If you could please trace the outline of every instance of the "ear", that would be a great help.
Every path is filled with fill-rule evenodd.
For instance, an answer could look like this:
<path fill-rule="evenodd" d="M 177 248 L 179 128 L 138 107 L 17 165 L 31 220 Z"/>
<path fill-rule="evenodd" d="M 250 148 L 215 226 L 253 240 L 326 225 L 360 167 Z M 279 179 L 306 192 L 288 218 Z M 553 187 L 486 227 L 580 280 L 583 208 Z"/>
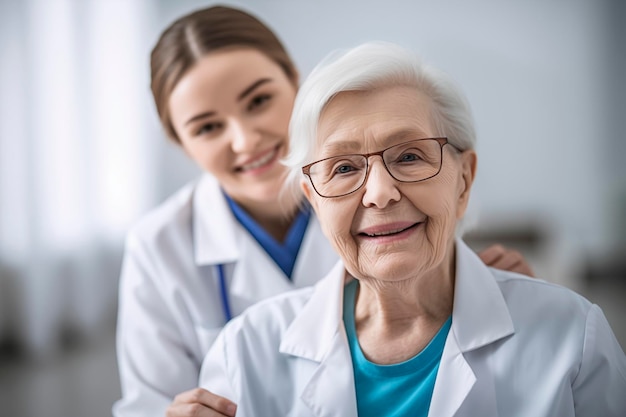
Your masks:
<path fill-rule="evenodd" d="M 301 190 L 315 212 L 317 213 L 318 209 L 318 205 L 319 199 L 317 194 L 313 188 L 312 185 L 308 179 L 303 179 L 300 183 Z"/>
<path fill-rule="evenodd" d="M 477 165 L 477 158 L 476 153 L 472 150 L 466 150 L 460 154 L 462 166 L 460 186 L 460 192 L 457 203 L 457 218 L 461 218 L 464 216 L 469 200 L 471 188 L 475 177 Z"/>
<path fill-rule="evenodd" d="M 303 179 L 300 183 L 300 186 L 303 193 L 306 198 L 313 208 L 316 209 L 314 195 L 312 195 L 316 192 L 313 190 L 311 185 L 309 181 Z"/>
<path fill-rule="evenodd" d="M 300 83 L 300 75 L 298 70 L 294 68 L 293 69 L 293 76 L 292 80 L 291 80 L 297 91 L 299 89 Z"/>

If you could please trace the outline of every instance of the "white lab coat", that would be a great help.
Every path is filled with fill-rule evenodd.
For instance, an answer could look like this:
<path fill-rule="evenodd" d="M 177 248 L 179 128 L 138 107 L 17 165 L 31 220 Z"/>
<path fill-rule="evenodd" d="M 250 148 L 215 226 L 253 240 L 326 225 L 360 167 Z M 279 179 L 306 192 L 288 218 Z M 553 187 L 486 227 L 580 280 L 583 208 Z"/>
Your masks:
<path fill-rule="evenodd" d="M 252 236 L 235 220 L 215 178 L 205 174 L 200 180 L 185 187 L 148 215 L 129 233 L 121 277 L 117 337 L 117 351 L 123 398 L 114 405 L 114 415 L 119 417 L 162 416 L 175 395 L 197 386 L 201 362 L 225 323 L 225 316 L 219 292 L 216 264 L 224 264 L 230 303 L 233 315 L 237 315 L 247 307 L 270 296 L 313 284 L 330 270 L 338 258 L 323 235 L 316 217 L 311 216 L 290 281 Z"/>
<path fill-rule="evenodd" d="M 459 239 L 457 245 L 457 268 L 451 330 L 446 341 L 428 415 L 434 417 L 518 416 L 549 417 L 581 416 L 592 417 L 626 417 L 626 358 L 600 309 L 572 291 L 543 281 L 489 268 Z M 238 417 L 263 416 L 320 416 L 357 417 L 351 357 L 342 319 L 342 303 L 345 271 L 340 261 L 330 274 L 312 289 L 305 289 L 279 296 L 256 305 L 226 326 L 204 361 L 200 377 L 200 386 L 238 402 Z"/>

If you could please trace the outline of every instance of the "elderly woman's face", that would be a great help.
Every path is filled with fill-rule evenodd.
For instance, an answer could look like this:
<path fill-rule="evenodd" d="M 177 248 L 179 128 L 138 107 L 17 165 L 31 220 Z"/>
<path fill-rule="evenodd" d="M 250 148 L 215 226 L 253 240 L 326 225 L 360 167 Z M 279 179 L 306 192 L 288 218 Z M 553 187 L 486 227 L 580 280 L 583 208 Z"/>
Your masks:
<path fill-rule="evenodd" d="M 344 261 L 348 271 L 358 278 L 371 278 L 388 281 L 401 281 L 445 266 L 445 261 L 452 260 L 455 226 L 465 211 L 475 170 L 476 159 L 473 151 L 458 152 L 451 145 L 444 145 L 442 169 L 436 176 L 420 182 L 402 183 L 391 177 L 379 156 L 369 157 L 369 175 L 364 185 L 354 193 L 335 198 L 324 198 L 317 194 L 308 181 L 303 183 L 304 192 L 317 213 L 325 233 Z M 413 88 L 399 86 L 380 89 L 370 92 L 344 92 L 337 95 L 324 109 L 318 125 L 318 146 L 314 160 L 340 155 L 357 153 L 362 154 L 376 152 L 391 146 L 416 139 L 439 137 L 431 118 L 430 100 Z"/>

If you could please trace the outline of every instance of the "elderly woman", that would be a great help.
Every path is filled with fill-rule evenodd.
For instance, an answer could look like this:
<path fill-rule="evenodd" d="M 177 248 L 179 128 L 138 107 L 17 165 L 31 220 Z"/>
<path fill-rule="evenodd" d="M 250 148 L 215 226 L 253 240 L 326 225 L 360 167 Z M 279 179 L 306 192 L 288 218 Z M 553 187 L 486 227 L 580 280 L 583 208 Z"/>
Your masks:
<path fill-rule="evenodd" d="M 319 218 L 324 232 L 342 259 L 316 287 L 288 293 L 259 304 L 228 324 L 204 361 L 199 385 L 238 403 L 238 416 L 536 416 L 626 416 L 626 358 L 600 309 L 569 289 L 488 267 L 455 235 L 468 203 L 476 169 L 475 136 L 469 108 L 459 90 L 440 73 L 421 64 L 415 56 L 392 44 L 364 44 L 317 68 L 301 88 L 291 120 L 291 152 L 287 162 L 295 173 L 290 180 L 299 184 Z"/>

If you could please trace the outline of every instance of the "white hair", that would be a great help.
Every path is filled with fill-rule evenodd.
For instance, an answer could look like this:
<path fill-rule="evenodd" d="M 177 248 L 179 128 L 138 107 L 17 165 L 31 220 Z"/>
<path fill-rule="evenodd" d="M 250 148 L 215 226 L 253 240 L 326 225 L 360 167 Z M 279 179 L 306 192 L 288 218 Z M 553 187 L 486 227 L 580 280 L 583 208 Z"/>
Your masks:
<path fill-rule="evenodd" d="M 342 92 L 351 91 L 370 91 L 380 88 L 402 85 L 415 88 L 417 94 L 425 94 L 432 102 L 432 112 L 437 135 L 447 137 L 450 143 L 461 150 L 474 149 L 476 140 L 474 125 L 469 105 L 462 91 L 447 75 L 431 66 L 424 65 L 417 55 L 397 45 L 384 42 L 369 42 L 346 51 L 337 51 L 332 53 L 316 66 L 301 87 L 296 98 L 289 128 L 290 152 L 283 162 L 290 168 L 286 183 L 287 190 L 297 191 L 302 177 L 301 167 L 312 161 L 317 142 L 317 126 L 322 112 L 333 97 Z"/>

